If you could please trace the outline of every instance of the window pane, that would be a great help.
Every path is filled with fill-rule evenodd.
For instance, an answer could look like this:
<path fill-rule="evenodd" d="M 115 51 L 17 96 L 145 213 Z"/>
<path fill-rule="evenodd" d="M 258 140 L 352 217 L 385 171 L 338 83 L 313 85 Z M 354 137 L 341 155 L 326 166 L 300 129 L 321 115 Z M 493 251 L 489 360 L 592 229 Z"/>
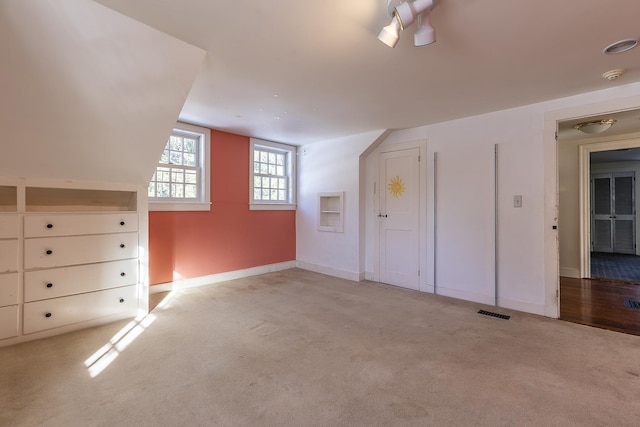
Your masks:
<path fill-rule="evenodd" d="M 171 184 L 171 197 L 180 198 L 184 197 L 184 186 L 181 184 Z"/>
<path fill-rule="evenodd" d="M 182 153 L 180 152 L 171 151 L 170 154 L 170 162 L 171 164 L 182 165 L 183 163 L 182 157 Z"/>
<path fill-rule="evenodd" d="M 155 197 L 155 182 L 150 182 L 148 190 L 148 196 L 151 197 Z"/>
<path fill-rule="evenodd" d="M 279 190 L 279 200 L 284 201 L 286 201 L 286 191 L 284 190 Z"/>
<path fill-rule="evenodd" d="M 174 169 L 173 171 L 172 169 L 172 182 L 177 183 L 183 183 L 184 181 L 184 173 L 183 171 Z"/>
<path fill-rule="evenodd" d="M 260 162 L 265 163 L 269 162 L 268 161 L 268 153 L 260 151 Z"/>
<path fill-rule="evenodd" d="M 286 180 L 281 178 L 280 180 L 279 178 L 279 183 L 278 188 L 281 189 L 286 189 Z"/>
<path fill-rule="evenodd" d="M 197 173 L 194 171 L 185 171 L 185 182 L 188 183 L 193 184 L 197 184 Z"/>
<path fill-rule="evenodd" d="M 269 163 L 271 164 L 275 164 L 276 160 L 276 155 L 273 153 L 269 153 Z"/>
<path fill-rule="evenodd" d="M 282 166 L 277 166 L 276 169 L 276 174 L 279 176 L 284 176 L 284 167 Z"/>
<path fill-rule="evenodd" d="M 254 187 L 260 187 L 261 185 L 261 178 L 258 176 L 254 176 Z"/>
<path fill-rule="evenodd" d="M 262 189 L 262 200 L 269 200 L 269 194 L 270 194 L 268 189 Z"/>
<path fill-rule="evenodd" d="M 188 198 L 196 198 L 197 196 L 197 186 L 188 184 L 189 185 L 185 185 L 185 197 Z"/>
<path fill-rule="evenodd" d="M 260 189 L 254 189 L 254 199 L 257 200 L 261 200 L 261 193 Z"/>
<path fill-rule="evenodd" d="M 196 153 L 196 140 L 194 139 L 184 139 L 184 152 L 189 153 Z"/>
<path fill-rule="evenodd" d="M 157 186 L 157 197 L 169 197 L 170 192 L 169 191 L 170 188 L 168 183 L 158 183 Z"/>
<path fill-rule="evenodd" d="M 273 175 L 275 175 L 276 170 L 276 166 L 274 165 L 269 165 L 268 168 L 268 174 Z"/>
<path fill-rule="evenodd" d="M 278 190 L 274 189 L 272 189 L 270 193 L 271 197 L 271 200 L 278 200 Z"/>
<path fill-rule="evenodd" d="M 164 163 L 167 164 L 169 160 L 169 150 L 165 149 L 162 154 L 161 156 L 160 163 Z"/>
<path fill-rule="evenodd" d="M 196 158 L 195 154 L 185 153 L 183 156 L 183 164 L 189 166 L 196 166 Z"/>
<path fill-rule="evenodd" d="M 180 137 L 172 136 L 170 139 L 170 149 L 173 150 L 178 151 L 182 151 L 183 149 L 183 139 Z"/>
<path fill-rule="evenodd" d="M 260 164 L 260 173 L 263 174 L 268 174 L 268 166 L 265 164 Z"/>

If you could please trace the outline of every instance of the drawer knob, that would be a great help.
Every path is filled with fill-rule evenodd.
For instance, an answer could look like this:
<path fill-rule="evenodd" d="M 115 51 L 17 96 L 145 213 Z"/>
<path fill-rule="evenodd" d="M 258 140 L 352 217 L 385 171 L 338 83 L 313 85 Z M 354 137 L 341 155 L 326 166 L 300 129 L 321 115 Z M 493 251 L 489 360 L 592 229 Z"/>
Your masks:
<path fill-rule="evenodd" d="M 126 273 L 125 272 L 121 272 L 120 275 L 121 277 L 125 277 L 126 275 Z"/>
<path fill-rule="evenodd" d="M 49 223 L 46 225 L 46 228 L 50 229 L 53 228 L 53 224 Z"/>
<path fill-rule="evenodd" d="M 125 221 L 120 221 L 120 225 L 123 226 L 125 225 Z"/>
<path fill-rule="evenodd" d="M 121 243 L 120 246 L 120 248 L 125 248 L 125 244 L 123 243 Z"/>
<path fill-rule="evenodd" d="M 52 288 L 53 286 L 53 284 L 51 283 L 47 283 L 46 286 L 48 288 Z"/>
<path fill-rule="evenodd" d="M 49 312 L 48 311 L 45 315 L 46 318 L 50 318 L 52 315 L 53 314 Z"/>
<path fill-rule="evenodd" d="M 119 301 L 120 303 L 124 303 L 125 301 L 122 297 Z"/>
<path fill-rule="evenodd" d="M 50 255 L 54 252 L 51 250 L 46 250 L 46 254 L 49 255 Z"/>

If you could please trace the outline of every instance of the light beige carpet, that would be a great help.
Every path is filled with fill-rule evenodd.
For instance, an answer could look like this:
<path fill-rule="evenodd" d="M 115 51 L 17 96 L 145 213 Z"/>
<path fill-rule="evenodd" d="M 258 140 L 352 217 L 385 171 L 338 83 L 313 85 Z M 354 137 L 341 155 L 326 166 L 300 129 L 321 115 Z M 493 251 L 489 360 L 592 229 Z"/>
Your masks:
<path fill-rule="evenodd" d="M 513 316 L 509 321 L 476 314 L 481 305 L 367 282 L 356 283 L 296 269 L 176 292 L 147 319 L 126 337 L 113 336 L 129 322 L 121 322 L 52 338 L 0 349 L 0 426 L 386 426 L 461 425 L 634 426 L 640 422 L 640 337 L 504 310 L 493 310 Z M 100 362 L 89 358 L 99 350 L 114 359 L 100 371 Z M 103 345 L 120 340 L 116 348 Z M 123 350 L 126 341 L 138 334 Z"/>

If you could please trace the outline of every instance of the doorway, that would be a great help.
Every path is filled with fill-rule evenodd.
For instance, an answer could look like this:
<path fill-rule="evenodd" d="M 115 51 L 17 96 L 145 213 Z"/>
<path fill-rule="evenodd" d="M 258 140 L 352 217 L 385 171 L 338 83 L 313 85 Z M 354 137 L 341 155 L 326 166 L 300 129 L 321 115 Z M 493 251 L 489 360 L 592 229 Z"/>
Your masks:
<path fill-rule="evenodd" d="M 568 153 L 573 149 L 573 160 L 569 158 L 559 159 L 564 169 L 560 169 L 560 209 L 561 225 L 569 229 L 561 239 L 561 253 L 566 257 L 561 261 L 560 294 L 560 319 L 635 334 L 640 333 L 640 317 L 633 307 L 640 296 L 640 274 L 634 277 L 624 274 L 627 260 L 638 260 L 640 267 L 640 257 L 636 256 L 637 239 L 637 187 L 634 180 L 640 171 L 640 139 L 634 134 L 569 141 L 560 141 L 559 152 Z M 577 178 L 576 185 L 572 185 L 571 175 Z M 570 268 L 573 261 L 576 268 Z M 580 256 L 572 258 L 573 253 Z M 575 233 L 570 231 L 575 226 Z"/>

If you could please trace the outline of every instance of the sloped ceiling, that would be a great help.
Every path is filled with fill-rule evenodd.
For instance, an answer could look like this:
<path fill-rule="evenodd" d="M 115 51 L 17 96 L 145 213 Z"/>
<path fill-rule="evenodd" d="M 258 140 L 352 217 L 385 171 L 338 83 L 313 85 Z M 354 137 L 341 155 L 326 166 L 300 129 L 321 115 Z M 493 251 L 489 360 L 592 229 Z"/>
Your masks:
<path fill-rule="evenodd" d="M 146 184 L 154 171 L 157 161 L 206 55 L 205 51 L 161 32 L 92 1 L 64 0 L 1 0 L 0 5 L 0 121 L 1 137 L 0 176 Z"/>
<path fill-rule="evenodd" d="M 398 46 L 393 50 L 376 39 L 380 29 L 390 21 L 386 0 L 270 0 L 266 1 L 142 0 L 98 0 L 99 2 L 175 37 L 207 50 L 208 56 L 181 113 L 184 120 L 237 133 L 276 141 L 301 144 L 381 129 L 395 129 L 420 126 L 612 87 L 640 81 L 640 48 L 616 55 L 605 55 L 602 51 L 608 45 L 621 39 L 640 37 L 640 0 L 437 0 L 431 20 L 437 32 L 437 43 L 416 49 L 413 45 L 413 26 L 402 32 Z M 615 82 L 602 79 L 603 72 L 618 68 L 627 69 L 626 73 Z"/>

